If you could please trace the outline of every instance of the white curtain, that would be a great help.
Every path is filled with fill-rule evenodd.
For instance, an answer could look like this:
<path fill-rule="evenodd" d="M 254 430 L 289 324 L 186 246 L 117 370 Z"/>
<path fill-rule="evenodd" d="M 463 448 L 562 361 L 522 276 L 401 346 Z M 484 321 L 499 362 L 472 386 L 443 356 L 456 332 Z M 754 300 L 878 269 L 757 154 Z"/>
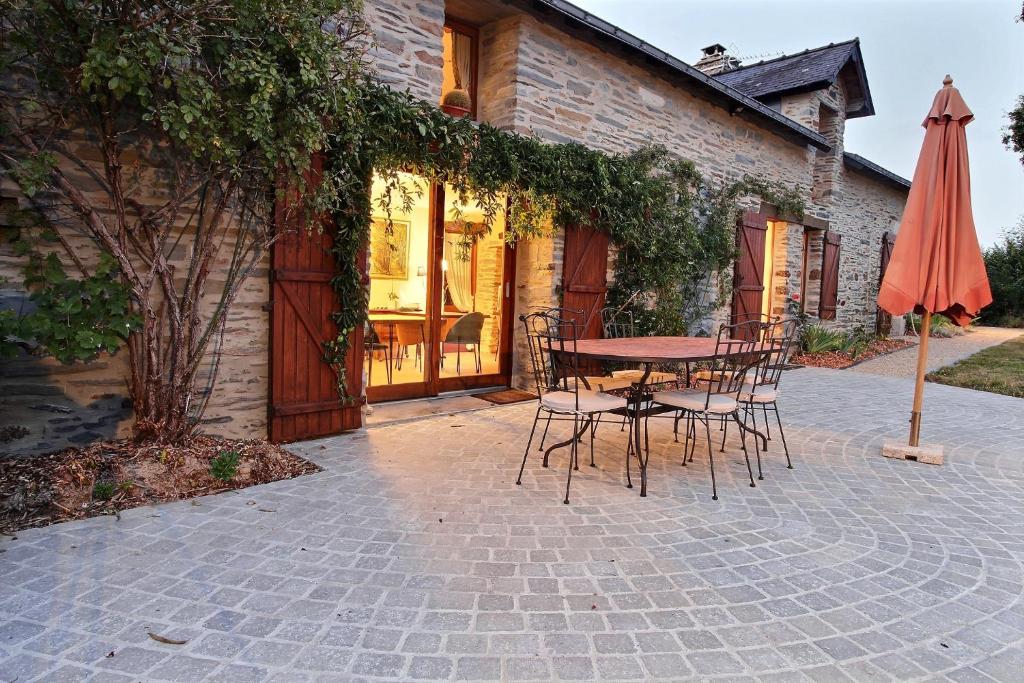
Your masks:
<path fill-rule="evenodd" d="M 472 284 L 472 262 L 466 249 L 462 246 L 463 237 L 458 234 L 445 235 L 444 256 L 447 266 L 445 273 L 445 279 L 452 302 L 460 311 L 467 312 L 471 311 L 473 307 Z"/>
<path fill-rule="evenodd" d="M 462 89 L 469 91 L 472 86 L 472 40 L 470 36 L 457 32 L 452 33 L 453 40 L 452 44 L 453 50 L 453 63 L 455 75 L 456 87 Z"/>

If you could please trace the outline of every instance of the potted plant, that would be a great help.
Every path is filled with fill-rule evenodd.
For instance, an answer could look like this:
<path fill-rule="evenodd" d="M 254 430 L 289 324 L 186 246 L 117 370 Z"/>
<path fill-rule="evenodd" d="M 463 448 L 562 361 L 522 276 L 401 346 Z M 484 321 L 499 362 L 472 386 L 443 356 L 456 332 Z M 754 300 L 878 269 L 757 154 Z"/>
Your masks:
<path fill-rule="evenodd" d="M 450 115 L 456 118 L 462 118 L 470 115 L 472 108 L 472 101 L 468 92 L 463 89 L 453 89 L 445 94 L 442 101 L 441 109 Z"/>

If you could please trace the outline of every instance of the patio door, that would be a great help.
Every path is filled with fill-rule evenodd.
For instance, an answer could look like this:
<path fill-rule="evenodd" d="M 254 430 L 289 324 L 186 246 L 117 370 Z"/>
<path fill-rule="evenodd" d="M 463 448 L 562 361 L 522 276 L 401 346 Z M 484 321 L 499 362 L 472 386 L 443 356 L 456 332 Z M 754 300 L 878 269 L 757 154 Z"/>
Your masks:
<path fill-rule="evenodd" d="M 768 220 L 767 215 L 748 211 L 743 214 L 738 222 L 736 239 L 738 252 L 734 274 L 731 323 L 735 324 L 752 320 L 758 320 L 764 311 L 766 287 L 766 272 L 770 272 L 771 266 L 766 266 L 766 240 L 768 229 Z"/>
<path fill-rule="evenodd" d="M 367 372 L 367 398 L 371 402 L 434 396 L 442 392 L 496 386 L 508 386 L 511 375 L 512 296 L 514 271 L 514 251 L 505 243 L 505 214 L 497 216 L 489 231 L 484 224 L 484 211 L 471 196 L 460 199 L 450 187 L 432 184 L 413 174 L 400 174 L 401 189 L 391 188 L 394 199 L 389 217 L 380 208 L 387 193 L 384 179 L 374 180 L 373 205 L 378 214 L 372 219 L 369 260 L 370 294 L 365 361 Z M 399 195 L 410 199 L 399 203 Z"/>

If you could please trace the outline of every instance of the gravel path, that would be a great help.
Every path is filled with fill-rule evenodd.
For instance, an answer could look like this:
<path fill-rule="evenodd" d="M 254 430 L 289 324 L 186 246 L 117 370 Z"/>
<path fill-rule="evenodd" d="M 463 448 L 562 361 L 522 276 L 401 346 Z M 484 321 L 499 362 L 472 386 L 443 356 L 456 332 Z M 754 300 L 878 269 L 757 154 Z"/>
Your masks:
<path fill-rule="evenodd" d="M 1024 330 L 993 327 L 977 327 L 968 333 L 950 338 L 932 338 L 929 343 L 928 372 L 934 371 L 968 357 L 986 348 L 997 345 L 1024 334 Z M 852 371 L 896 377 L 914 377 L 916 370 L 916 360 L 918 351 L 916 345 L 899 351 L 867 361 L 849 368 Z M 915 342 L 917 338 L 907 337 Z"/>

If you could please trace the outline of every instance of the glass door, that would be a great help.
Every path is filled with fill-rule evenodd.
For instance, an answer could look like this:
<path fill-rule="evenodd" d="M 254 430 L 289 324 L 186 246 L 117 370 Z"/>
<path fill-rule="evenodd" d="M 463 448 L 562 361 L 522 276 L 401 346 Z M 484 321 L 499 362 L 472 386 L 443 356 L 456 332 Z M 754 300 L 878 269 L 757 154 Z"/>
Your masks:
<path fill-rule="evenodd" d="M 470 196 L 461 201 L 454 189 L 446 185 L 438 189 L 439 226 L 438 233 L 441 278 L 436 293 L 441 322 L 439 333 L 439 391 L 449 391 L 481 387 L 509 385 L 511 366 L 512 299 L 514 264 L 514 252 L 506 243 L 506 214 L 500 211 L 488 231 L 485 226 L 484 209 Z"/>
<path fill-rule="evenodd" d="M 495 386 L 508 386 L 511 374 L 512 297 L 515 252 L 505 243 L 505 213 L 501 212 L 488 232 L 484 227 L 484 210 L 470 197 L 461 202 L 452 187 L 429 184 L 423 177 L 401 173 L 398 184 L 388 193 L 385 180 L 375 177 L 369 253 L 370 297 L 364 356 L 368 401 L 373 402 L 431 396 L 443 392 Z M 381 202 L 388 194 L 392 197 L 390 219 Z"/>
<path fill-rule="evenodd" d="M 431 350 L 434 346 L 432 334 L 432 269 L 434 242 L 433 187 L 422 177 L 404 173 L 399 175 L 398 185 L 387 191 L 386 180 L 376 176 L 372 188 L 372 209 L 368 261 L 370 283 L 368 324 L 365 331 L 364 362 L 368 401 L 375 402 L 432 395 Z M 391 199 L 390 217 L 381 204 L 389 195 Z"/>

